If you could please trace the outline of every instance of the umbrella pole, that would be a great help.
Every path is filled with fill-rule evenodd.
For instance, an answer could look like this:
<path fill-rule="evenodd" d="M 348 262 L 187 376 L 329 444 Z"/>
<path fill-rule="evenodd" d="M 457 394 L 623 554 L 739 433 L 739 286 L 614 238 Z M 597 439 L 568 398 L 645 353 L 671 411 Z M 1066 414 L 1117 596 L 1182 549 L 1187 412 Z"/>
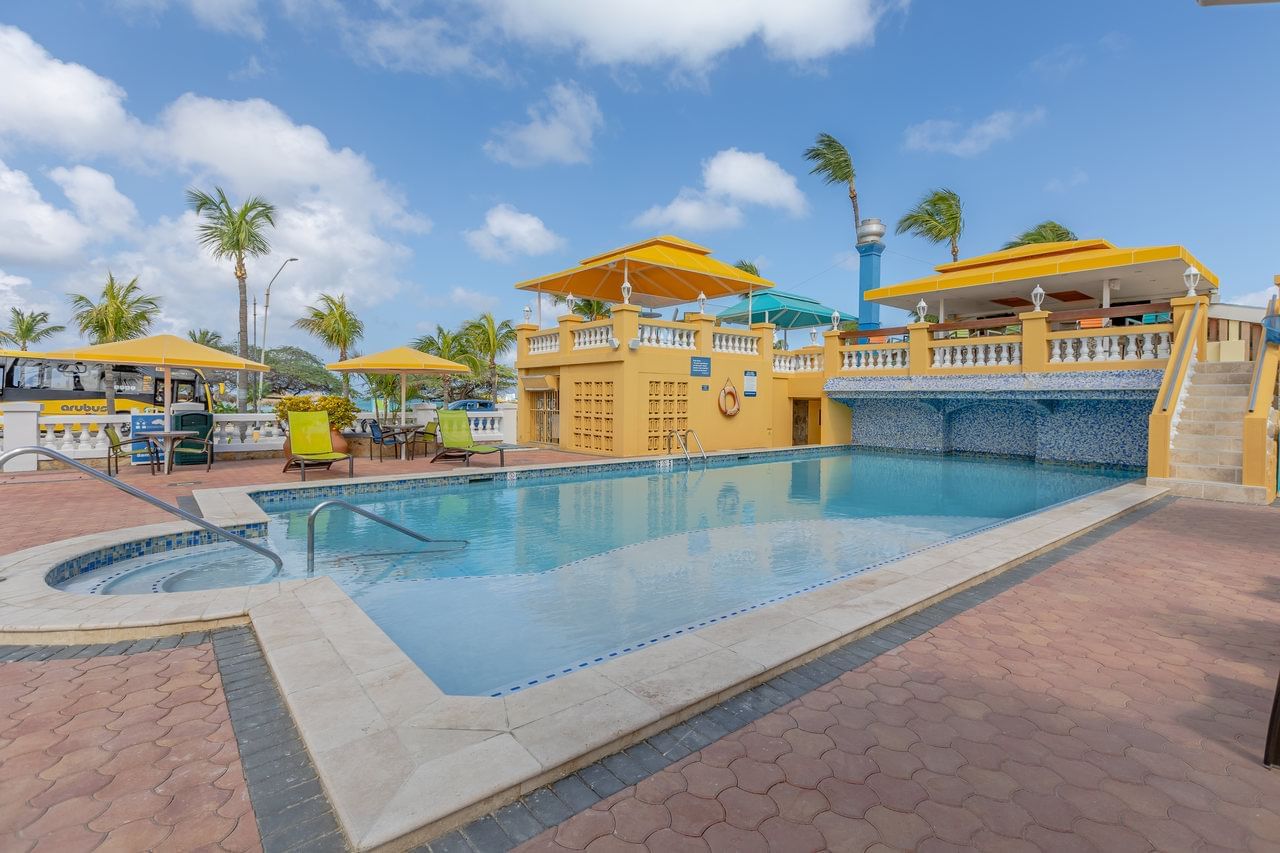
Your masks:
<path fill-rule="evenodd" d="M 169 432 L 172 428 L 172 397 L 171 368 L 167 365 L 163 368 L 164 386 L 164 430 Z"/>
<path fill-rule="evenodd" d="M 403 428 L 406 423 L 406 380 L 407 374 L 403 372 L 400 375 L 400 401 L 401 405 L 400 418 L 400 424 Z M 401 456 L 402 462 L 406 457 L 407 441 L 402 441 L 401 446 Z"/>

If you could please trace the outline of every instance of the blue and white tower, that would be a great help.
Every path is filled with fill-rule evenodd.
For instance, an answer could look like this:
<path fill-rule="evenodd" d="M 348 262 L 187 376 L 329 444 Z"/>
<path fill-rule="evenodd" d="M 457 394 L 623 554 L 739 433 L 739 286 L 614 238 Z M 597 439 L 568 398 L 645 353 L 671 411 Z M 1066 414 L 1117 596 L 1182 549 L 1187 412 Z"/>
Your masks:
<path fill-rule="evenodd" d="M 867 301 L 865 294 L 880 287 L 881 275 L 881 257 L 885 248 L 883 241 L 886 229 L 881 220 L 875 218 L 863 219 L 857 229 L 857 250 L 860 256 L 859 273 L 858 329 L 880 329 L 880 307 L 878 303 Z"/>

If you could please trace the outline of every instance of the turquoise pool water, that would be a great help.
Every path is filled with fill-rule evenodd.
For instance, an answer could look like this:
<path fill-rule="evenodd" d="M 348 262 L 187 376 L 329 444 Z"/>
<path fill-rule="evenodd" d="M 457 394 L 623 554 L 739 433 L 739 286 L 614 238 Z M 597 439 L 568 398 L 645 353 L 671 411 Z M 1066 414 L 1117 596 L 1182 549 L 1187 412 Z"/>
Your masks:
<path fill-rule="evenodd" d="M 330 575 L 447 693 L 492 695 L 538 682 L 849 574 L 971 531 L 1112 485 L 1133 473 L 1045 467 L 1028 462 L 850 452 L 829 455 L 701 468 L 527 480 L 508 485 L 505 480 L 353 496 L 350 501 L 429 536 L 469 540 L 461 550 L 425 545 L 352 513 L 334 508 L 318 518 L 315 574 Z M 63 589 L 118 594 L 204 589 L 268 581 L 271 565 L 233 546 L 218 545 L 120 563 L 70 580 Z M 318 500 L 269 505 L 269 541 L 285 561 L 284 578 L 306 577 L 306 517 Z"/>

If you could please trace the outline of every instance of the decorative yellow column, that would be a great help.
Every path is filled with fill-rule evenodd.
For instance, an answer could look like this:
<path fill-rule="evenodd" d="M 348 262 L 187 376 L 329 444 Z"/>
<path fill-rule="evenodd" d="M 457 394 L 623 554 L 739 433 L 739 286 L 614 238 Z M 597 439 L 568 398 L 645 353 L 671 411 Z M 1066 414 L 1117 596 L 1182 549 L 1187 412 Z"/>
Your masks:
<path fill-rule="evenodd" d="M 558 317 L 559 345 L 559 353 L 563 357 L 573 351 L 573 332 L 579 324 L 585 322 L 584 318 L 576 314 L 569 314 Z"/>
<path fill-rule="evenodd" d="M 1209 302 L 1209 296 L 1198 296 L 1192 297 L 1179 297 L 1170 300 L 1174 331 L 1173 340 L 1177 340 L 1181 335 L 1183 324 L 1190 319 L 1193 309 L 1197 303 L 1202 305 L 1199 317 L 1199 327 L 1197 331 L 1197 361 L 1204 361 L 1207 356 L 1208 345 L 1207 336 L 1207 310 Z"/>
<path fill-rule="evenodd" d="M 842 343 L 839 330 L 829 330 L 823 333 L 823 355 L 824 377 L 829 378 L 838 375 L 841 369 L 840 350 Z"/>
<path fill-rule="evenodd" d="M 908 323 L 908 360 L 909 374 L 913 376 L 925 375 L 929 373 L 931 368 L 931 357 L 928 345 L 930 338 L 929 331 L 930 323 L 926 322 Z"/>
<path fill-rule="evenodd" d="M 693 324 L 696 328 L 695 337 L 695 345 L 697 354 L 707 356 L 711 355 L 713 346 L 712 337 L 713 331 L 716 325 L 716 319 L 714 315 L 702 313 L 689 313 L 684 316 L 685 322 Z"/>
<path fill-rule="evenodd" d="M 526 397 L 523 378 L 519 375 L 523 359 L 528 358 L 528 341 L 532 334 L 539 330 L 538 324 L 530 322 L 519 323 L 514 327 L 517 335 L 516 356 L 517 380 L 517 441 L 524 442 L 531 440 L 533 432 L 533 419 L 531 401 Z"/>
<path fill-rule="evenodd" d="M 1048 347 L 1047 340 L 1049 311 L 1033 311 L 1018 314 L 1022 329 L 1022 372 L 1027 373 L 1043 372 L 1047 369 L 1048 357 Z"/>

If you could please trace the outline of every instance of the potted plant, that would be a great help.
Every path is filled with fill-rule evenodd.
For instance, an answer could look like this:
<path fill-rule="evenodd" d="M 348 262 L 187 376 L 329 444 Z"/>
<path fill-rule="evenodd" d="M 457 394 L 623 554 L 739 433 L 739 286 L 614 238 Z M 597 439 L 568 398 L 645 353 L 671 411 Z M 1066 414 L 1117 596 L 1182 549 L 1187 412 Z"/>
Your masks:
<path fill-rule="evenodd" d="M 276 404 L 275 412 L 282 425 L 287 423 L 289 412 L 306 412 L 321 411 L 327 413 L 331 432 L 331 439 L 335 452 L 348 452 L 350 446 L 341 431 L 354 426 L 359 411 L 358 407 L 345 397 L 330 395 L 315 397 L 301 396 L 285 396 Z M 289 453 L 289 441 L 286 436 L 285 453 Z"/>

